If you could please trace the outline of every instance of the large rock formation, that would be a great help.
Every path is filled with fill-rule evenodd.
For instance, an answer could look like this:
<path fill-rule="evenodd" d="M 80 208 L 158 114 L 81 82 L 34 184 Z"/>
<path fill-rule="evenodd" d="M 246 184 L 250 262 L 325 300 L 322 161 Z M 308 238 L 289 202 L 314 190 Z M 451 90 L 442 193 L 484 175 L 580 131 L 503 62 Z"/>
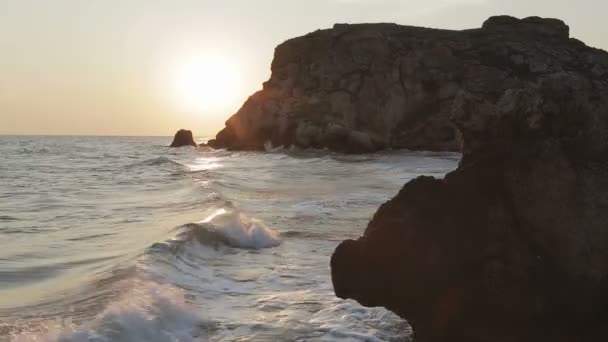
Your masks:
<path fill-rule="evenodd" d="M 180 129 L 175 135 L 173 141 L 170 146 L 171 147 L 193 146 L 196 147 L 198 146 L 194 140 L 193 135 L 193 134 L 190 130 Z"/>
<path fill-rule="evenodd" d="M 274 146 L 323 147 L 342 152 L 367 152 L 389 147 L 431 150 L 460 150 L 460 141 L 448 119 L 450 100 L 463 85 L 460 76 L 467 66 L 463 65 L 457 70 L 452 68 L 470 57 L 456 55 L 457 51 L 465 52 L 469 49 L 461 39 L 458 32 L 432 30 L 388 24 L 340 25 L 331 29 L 318 31 L 286 42 L 277 47 L 272 65 L 272 76 L 263 89 L 250 97 L 238 112 L 226 122 L 226 127 L 209 143 L 211 147 L 237 149 L 262 149 L 268 141 Z M 497 82 L 496 75 L 490 72 L 487 77 Z"/>
<path fill-rule="evenodd" d="M 344 28 L 347 37 L 354 32 L 396 32 L 391 44 L 408 47 L 392 57 L 400 66 L 402 83 L 406 94 L 425 94 L 418 108 L 423 113 L 447 113 L 463 138 L 463 158 L 457 170 L 440 179 L 421 177 L 405 185 L 396 197 L 381 206 L 360 239 L 344 241 L 336 250 L 331 261 L 335 293 L 342 298 L 352 298 L 367 306 L 383 306 L 411 321 L 417 341 L 518 342 L 608 341 L 608 203 L 608 53 L 588 47 L 578 40 L 569 38 L 567 25 L 555 19 L 495 17 L 490 19 L 479 29 L 457 32 L 392 26 Z"/>

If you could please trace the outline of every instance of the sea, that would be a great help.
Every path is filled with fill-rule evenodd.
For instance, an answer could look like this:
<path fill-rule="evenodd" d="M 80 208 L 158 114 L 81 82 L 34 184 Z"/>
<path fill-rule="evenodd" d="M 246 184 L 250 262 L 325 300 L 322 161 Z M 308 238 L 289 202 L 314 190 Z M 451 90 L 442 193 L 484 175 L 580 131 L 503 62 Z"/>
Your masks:
<path fill-rule="evenodd" d="M 168 148 L 172 137 L 120 137 L 0 136 L 0 341 L 152 341 L 410 341 L 412 332 L 407 322 L 383 308 L 366 308 L 353 301 L 339 299 L 333 293 L 329 262 L 334 249 L 342 240 L 360 237 L 379 205 L 393 197 L 406 182 L 422 174 L 439 177 L 456 168 L 461 155 L 453 153 L 394 151 L 361 155 L 345 155 L 322 150 L 300 150 L 269 147 L 262 152 L 236 152 L 198 147 Z"/>

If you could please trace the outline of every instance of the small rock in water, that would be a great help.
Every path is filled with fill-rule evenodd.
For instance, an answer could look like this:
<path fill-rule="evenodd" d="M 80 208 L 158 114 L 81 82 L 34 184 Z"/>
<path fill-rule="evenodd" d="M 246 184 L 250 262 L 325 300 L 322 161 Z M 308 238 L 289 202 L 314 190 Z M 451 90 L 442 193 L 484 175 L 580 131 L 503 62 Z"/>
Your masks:
<path fill-rule="evenodd" d="M 183 129 L 181 129 L 175 134 L 174 139 L 170 147 L 174 147 L 191 146 L 197 147 L 198 146 L 194 140 L 192 131 Z"/>

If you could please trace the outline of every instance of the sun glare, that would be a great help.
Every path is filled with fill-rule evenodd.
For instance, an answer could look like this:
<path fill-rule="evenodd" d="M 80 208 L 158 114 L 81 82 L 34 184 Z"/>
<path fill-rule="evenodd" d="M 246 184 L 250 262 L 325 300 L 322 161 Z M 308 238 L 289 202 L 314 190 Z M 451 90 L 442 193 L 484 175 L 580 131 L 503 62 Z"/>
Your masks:
<path fill-rule="evenodd" d="M 175 88 L 177 100 L 179 105 L 190 111 L 206 111 L 215 112 L 229 109 L 233 106 L 237 100 L 238 95 L 241 84 L 240 74 L 236 64 L 228 59 L 215 55 L 201 54 L 203 55 L 195 56 L 178 64 L 175 79 Z"/>

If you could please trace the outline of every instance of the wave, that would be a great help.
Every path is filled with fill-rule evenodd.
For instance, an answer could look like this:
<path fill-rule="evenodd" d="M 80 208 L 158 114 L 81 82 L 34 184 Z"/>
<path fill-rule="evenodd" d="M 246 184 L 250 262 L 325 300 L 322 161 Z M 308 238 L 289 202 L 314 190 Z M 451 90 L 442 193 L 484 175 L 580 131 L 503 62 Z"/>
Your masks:
<path fill-rule="evenodd" d="M 338 239 L 343 240 L 343 236 L 336 237 L 331 234 L 324 232 L 297 231 L 289 230 L 291 231 L 281 232 L 281 236 L 288 238 L 309 239 L 314 239 L 329 240 Z"/>
<path fill-rule="evenodd" d="M 23 154 L 47 154 L 51 152 L 51 149 L 47 147 L 31 147 L 33 148 L 23 147 L 19 152 Z"/>
<path fill-rule="evenodd" d="M 0 221 L 19 221 L 19 219 L 15 217 L 6 215 L 0 215 Z"/>
<path fill-rule="evenodd" d="M 276 231 L 268 227 L 261 221 L 247 216 L 234 209 L 220 209 L 203 222 L 189 224 L 184 226 L 187 230 L 179 236 L 183 240 L 196 240 L 205 245 L 214 245 L 221 244 L 236 248 L 249 249 L 259 249 L 276 247 L 281 244 L 280 234 Z"/>
<path fill-rule="evenodd" d="M 282 145 L 274 147 L 271 141 L 266 141 L 268 142 L 264 143 L 264 148 L 265 152 L 274 153 L 279 152 L 283 152 L 286 150 L 284 146 Z"/>
<path fill-rule="evenodd" d="M 11 341 L 20 342 L 33 341 L 86 342 L 90 341 L 107 342 L 111 341 L 156 342 L 172 342 L 176 341 L 185 342 L 202 340 L 210 323 L 197 316 L 191 308 L 186 304 L 184 291 L 169 285 L 162 285 L 150 280 L 137 279 L 132 281 L 129 285 L 130 290 L 126 292 L 124 296 L 113 302 L 90 322 L 83 325 L 77 325 L 68 320 L 63 322 L 57 321 L 50 321 L 43 323 L 44 331 L 22 331 L 11 336 Z"/>
<path fill-rule="evenodd" d="M 45 317 L 31 325 L 24 325 L 18 322 L 13 326 L 4 326 L 5 332 L 9 334 L 10 341 L 21 342 L 31 341 L 58 342 L 108 342 L 112 341 L 155 342 L 179 342 L 204 341 L 217 332 L 218 323 L 198 314 L 201 310 L 194 311 L 192 307 L 196 301 L 193 295 L 174 285 L 167 284 L 174 278 L 164 273 L 160 259 L 153 255 L 159 252 L 165 257 L 178 254 L 178 259 L 167 259 L 171 264 L 178 263 L 178 268 L 182 270 L 192 264 L 190 259 L 176 252 L 184 250 L 198 256 L 206 252 L 216 254 L 215 250 L 200 247 L 218 245 L 234 248 L 255 249 L 274 247 L 280 244 L 279 233 L 266 226 L 260 221 L 242 214 L 228 203 L 223 203 L 222 209 L 218 209 L 204 221 L 189 224 L 179 227 L 177 238 L 167 243 L 154 244 L 147 253 L 138 258 L 136 271 L 122 272 L 95 283 L 90 294 L 92 299 L 79 299 L 77 304 L 68 304 L 74 312 L 66 317 L 56 318 Z M 103 305 L 98 313 L 94 313 L 83 322 L 78 317 L 98 305 L 98 301 Z M 206 273 L 197 268 L 198 272 Z M 0 323 L 0 333 L 3 327 Z"/>
<path fill-rule="evenodd" d="M 168 165 L 175 166 L 184 167 L 184 165 L 169 158 L 161 156 L 162 157 L 158 157 L 149 159 L 132 164 L 131 164 L 126 167 L 129 169 L 134 168 L 142 166 L 155 166 Z"/>
<path fill-rule="evenodd" d="M 179 165 L 183 165 L 166 157 L 157 157 L 155 158 L 149 159 L 139 163 L 142 165 L 146 165 L 153 166 L 166 164 Z"/>
<path fill-rule="evenodd" d="M 310 155 L 314 156 L 319 155 L 326 155 L 332 152 L 327 148 L 313 148 L 315 147 L 302 148 L 295 145 L 291 145 L 287 147 L 283 145 L 275 146 L 268 140 L 264 145 L 264 152 L 268 153 L 272 153 L 300 155 L 300 154 L 309 156 Z"/>

